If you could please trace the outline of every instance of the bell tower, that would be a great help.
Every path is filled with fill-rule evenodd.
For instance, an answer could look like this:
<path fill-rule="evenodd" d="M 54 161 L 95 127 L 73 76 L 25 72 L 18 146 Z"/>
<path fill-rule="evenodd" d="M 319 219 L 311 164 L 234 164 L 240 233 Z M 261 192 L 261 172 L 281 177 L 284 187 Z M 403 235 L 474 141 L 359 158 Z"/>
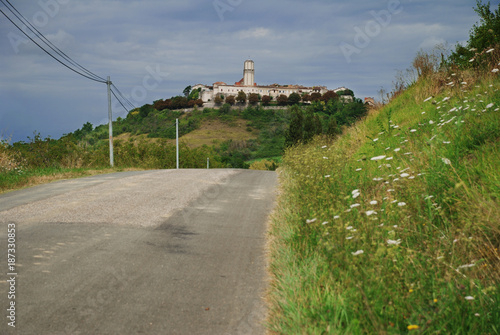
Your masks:
<path fill-rule="evenodd" d="M 251 60 L 246 60 L 244 64 L 243 81 L 243 85 L 246 86 L 254 86 L 255 80 L 254 75 L 254 62 Z"/>

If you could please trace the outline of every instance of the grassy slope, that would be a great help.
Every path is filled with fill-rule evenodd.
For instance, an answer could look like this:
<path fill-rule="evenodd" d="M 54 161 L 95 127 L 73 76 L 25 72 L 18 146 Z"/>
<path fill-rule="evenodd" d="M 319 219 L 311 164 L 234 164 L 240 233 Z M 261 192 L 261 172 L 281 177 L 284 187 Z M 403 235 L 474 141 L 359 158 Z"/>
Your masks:
<path fill-rule="evenodd" d="M 269 298 L 271 305 L 269 328 L 278 333 L 320 334 L 325 333 L 389 333 L 400 334 L 413 331 L 425 333 L 492 334 L 500 332 L 499 276 L 500 210 L 500 103 L 499 80 L 491 77 L 471 86 L 465 92 L 457 88 L 448 88 L 431 100 L 423 102 L 429 95 L 439 91 L 431 82 L 421 82 L 406 91 L 380 111 L 375 111 L 336 140 L 316 139 L 313 143 L 293 148 L 286 153 L 280 175 L 282 191 L 271 227 L 271 271 L 273 278 Z"/>
<path fill-rule="evenodd" d="M 233 122 L 223 122 L 217 119 L 204 119 L 199 128 L 179 137 L 179 140 L 191 148 L 196 148 L 204 145 L 211 146 L 219 144 L 224 141 L 232 140 L 235 141 L 244 141 L 252 139 L 257 139 L 258 135 L 258 130 L 247 131 L 247 120 L 237 119 Z M 148 138 L 146 134 L 136 135 L 132 135 L 129 133 L 123 133 L 115 137 L 116 140 L 133 141 L 148 141 L 153 142 L 157 141 L 157 138 Z M 175 138 L 166 142 L 170 144 L 175 144 Z"/>

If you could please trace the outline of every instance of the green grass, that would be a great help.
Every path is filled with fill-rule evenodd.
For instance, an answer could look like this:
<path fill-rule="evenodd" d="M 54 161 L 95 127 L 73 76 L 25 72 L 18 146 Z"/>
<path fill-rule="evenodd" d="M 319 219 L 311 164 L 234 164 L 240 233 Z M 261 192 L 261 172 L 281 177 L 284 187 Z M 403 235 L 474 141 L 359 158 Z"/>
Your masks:
<path fill-rule="evenodd" d="M 46 183 L 58 180 L 76 178 L 108 173 L 124 171 L 123 169 L 115 168 L 46 168 L 24 169 L 19 168 L 11 171 L 0 173 L 0 194 L 10 191 Z"/>
<path fill-rule="evenodd" d="M 500 243 L 500 111 L 499 80 L 489 76 L 482 81 L 465 89 L 447 88 L 425 103 L 426 93 L 435 90 L 431 83 L 422 81 L 404 92 L 383 109 L 372 113 L 337 139 L 317 138 L 311 143 L 292 148 L 285 153 L 279 174 L 282 190 L 271 226 L 271 272 L 273 280 L 269 294 L 270 307 L 269 328 L 272 332 L 287 334 L 403 334 L 411 332 L 431 334 L 496 334 L 500 332 L 500 285 L 500 257 L 498 250 Z"/>

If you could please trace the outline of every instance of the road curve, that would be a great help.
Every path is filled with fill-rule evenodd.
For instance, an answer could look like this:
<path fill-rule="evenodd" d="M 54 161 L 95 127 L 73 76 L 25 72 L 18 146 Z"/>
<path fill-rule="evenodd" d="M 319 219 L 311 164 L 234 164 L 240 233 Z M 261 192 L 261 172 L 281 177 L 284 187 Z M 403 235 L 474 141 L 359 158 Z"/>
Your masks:
<path fill-rule="evenodd" d="M 0 195 L 0 307 L 2 311 L 0 334 L 263 334 L 265 313 L 263 298 L 266 281 L 265 240 L 267 218 L 274 204 L 277 178 L 273 171 L 222 170 L 162 170 L 120 173 L 58 182 Z M 8 227 L 15 227 L 15 275 L 7 275 L 12 269 L 8 269 Z M 9 305 L 15 301 L 15 328 L 9 326 Z M 9 295 L 14 289 L 15 297 Z"/>

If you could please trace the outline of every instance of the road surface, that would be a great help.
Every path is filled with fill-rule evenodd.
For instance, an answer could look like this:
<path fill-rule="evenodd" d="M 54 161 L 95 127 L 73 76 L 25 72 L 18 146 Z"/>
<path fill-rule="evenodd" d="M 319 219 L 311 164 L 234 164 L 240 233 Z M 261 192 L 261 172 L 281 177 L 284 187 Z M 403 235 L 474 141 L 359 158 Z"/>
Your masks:
<path fill-rule="evenodd" d="M 0 307 L 2 314 L 0 334 L 264 334 L 263 323 L 266 312 L 263 298 L 267 278 L 265 252 L 266 224 L 274 202 L 277 179 L 274 171 L 222 170 L 165 170 L 119 173 L 58 182 L 0 195 Z"/>

